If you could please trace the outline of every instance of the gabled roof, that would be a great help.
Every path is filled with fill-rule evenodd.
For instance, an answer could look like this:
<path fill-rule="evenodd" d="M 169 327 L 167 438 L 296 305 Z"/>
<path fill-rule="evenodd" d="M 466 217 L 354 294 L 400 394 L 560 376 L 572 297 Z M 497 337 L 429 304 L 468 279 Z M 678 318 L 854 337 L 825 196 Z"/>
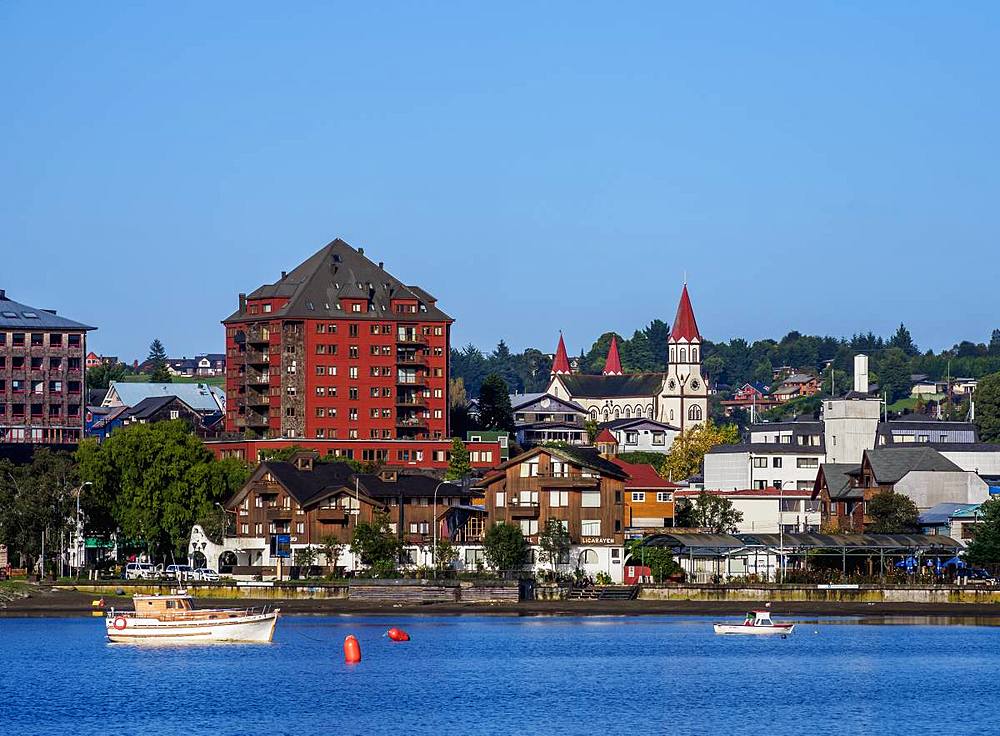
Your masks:
<path fill-rule="evenodd" d="M 682 488 L 678 485 L 663 478 L 658 474 L 653 466 L 649 464 L 639 464 L 629 463 L 618 458 L 612 458 L 609 460 L 626 472 L 629 477 L 625 484 L 625 490 L 638 489 L 673 489 Z"/>
<path fill-rule="evenodd" d="M 557 404 L 566 410 L 579 413 L 585 413 L 584 409 L 579 405 L 573 402 L 561 399 L 551 394 L 543 392 L 535 392 L 537 393 L 515 394 L 509 395 L 511 403 L 512 411 L 521 411 L 548 398 L 550 404 Z M 559 409 L 556 406 L 539 407 L 546 411 L 554 411 Z"/>
<path fill-rule="evenodd" d="M 571 370 L 562 333 L 560 333 L 557 349 L 553 362 L 551 373 L 556 374 L 570 374 Z"/>
<path fill-rule="evenodd" d="M 917 471 L 961 472 L 961 468 L 933 448 L 925 447 L 905 447 L 896 446 L 877 448 L 865 451 L 864 460 L 870 466 L 875 479 L 879 485 L 894 484 L 910 472 Z"/>
<path fill-rule="evenodd" d="M 608 421 L 600 424 L 601 427 L 609 429 L 613 432 L 636 428 L 643 428 L 647 427 L 655 430 L 674 431 L 681 431 L 678 427 L 644 417 L 634 417 L 632 418 L 622 418 Z"/>
<path fill-rule="evenodd" d="M 151 418 L 157 412 L 176 402 L 180 402 L 184 407 L 193 412 L 194 410 L 181 399 L 175 395 L 167 395 L 165 396 L 153 396 L 145 398 L 136 405 L 128 409 L 124 418 L 140 420 Z"/>
<path fill-rule="evenodd" d="M 111 405 L 116 396 L 120 404 L 134 407 L 148 397 L 176 396 L 197 412 L 214 412 L 222 410 L 225 406 L 225 393 L 221 388 L 200 383 L 148 383 L 112 381 L 104 401 L 104 405 Z"/>
<path fill-rule="evenodd" d="M 625 397 L 650 398 L 656 395 L 663 385 L 664 373 L 641 373 L 614 376 L 608 375 L 586 375 L 580 374 L 559 376 L 571 397 L 598 398 Z"/>
<path fill-rule="evenodd" d="M 488 473 L 477 485 L 481 486 L 503 474 L 505 470 L 540 454 L 548 454 L 567 462 L 587 468 L 620 480 L 627 480 L 627 475 L 620 467 L 601 455 L 595 447 L 583 446 L 539 446 L 520 454 L 499 465 Z"/>
<path fill-rule="evenodd" d="M 251 315 L 246 309 L 239 310 L 222 321 L 226 322 L 258 319 L 348 317 L 358 320 L 406 319 L 406 315 L 397 315 L 391 309 L 391 300 L 398 299 L 417 302 L 418 312 L 411 315 L 413 320 L 432 321 L 451 321 L 450 317 L 437 307 L 435 299 L 422 289 L 408 286 L 387 272 L 384 268 L 365 257 L 361 248 L 357 250 L 338 238 L 322 248 L 274 283 L 261 286 L 249 295 L 250 299 L 274 297 L 288 299 L 287 303 L 266 314 Z M 338 306 L 339 299 L 362 299 L 368 302 L 368 312 L 352 313 L 347 305 Z"/>
<path fill-rule="evenodd" d="M 829 491 L 831 499 L 859 498 L 863 497 L 863 488 L 852 488 L 852 475 L 860 471 L 860 466 L 856 464 L 842 463 L 822 463 L 818 472 L 814 490 L 818 492 L 824 481 Z"/>
<path fill-rule="evenodd" d="M 304 506 L 332 492 L 343 489 L 353 490 L 352 469 L 346 462 L 315 463 L 312 470 L 301 470 L 290 462 L 264 461 L 259 467 L 270 473 L 300 505 Z"/>
<path fill-rule="evenodd" d="M 442 483 L 439 478 L 429 475 L 405 473 L 398 473 L 395 480 L 387 480 L 377 474 L 361 474 L 357 475 L 360 487 L 365 490 L 370 497 L 378 499 L 396 498 L 401 496 L 405 498 L 433 498 L 436 487 L 439 501 L 444 497 L 462 497 L 467 498 L 475 495 L 453 483 Z"/>
<path fill-rule="evenodd" d="M 618 445 L 618 440 L 607 428 L 603 428 L 598 434 L 595 439 L 595 444 L 611 444 Z"/>
<path fill-rule="evenodd" d="M 782 454 L 809 455 L 822 455 L 826 452 L 823 446 L 804 446 L 792 443 L 757 442 L 757 443 L 724 444 L 714 446 L 705 454 L 737 454 L 741 453 L 758 454 Z"/>
<path fill-rule="evenodd" d="M 688 341 L 701 339 L 688 292 L 686 282 L 683 289 L 670 336 L 670 340 L 678 340 L 683 339 Z"/>
<path fill-rule="evenodd" d="M 72 331 L 90 331 L 96 328 L 57 315 L 54 310 L 46 310 L 33 307 L 14 301 L 6 296 L 5 290 L 0 290 L 0 328 L 25 331 L 62 329 Z"/>
<path fill-rule="evenodd" d="M 608 353 L 603 373 L 605 375 L 622 375 L 622 368 L 617 343 L 616 336 L 612 335 Z"/>

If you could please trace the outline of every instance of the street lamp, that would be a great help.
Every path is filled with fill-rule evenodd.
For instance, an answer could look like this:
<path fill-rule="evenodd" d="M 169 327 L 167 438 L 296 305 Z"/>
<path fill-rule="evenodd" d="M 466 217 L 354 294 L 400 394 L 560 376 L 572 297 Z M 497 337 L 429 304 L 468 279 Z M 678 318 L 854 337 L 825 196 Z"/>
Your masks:
<path fill-rule="evenodd" d="M 431 552 L 432 556 L 432 564 L 435 568 L 436 572 L 436 552 L 437 530 L 437 497 L 439 489 L 444 485 L 451 484 L 446 480 L 438 483 L 434 490 L 433 497 L 433 508 L 432 531 L 432 548 Z"/>

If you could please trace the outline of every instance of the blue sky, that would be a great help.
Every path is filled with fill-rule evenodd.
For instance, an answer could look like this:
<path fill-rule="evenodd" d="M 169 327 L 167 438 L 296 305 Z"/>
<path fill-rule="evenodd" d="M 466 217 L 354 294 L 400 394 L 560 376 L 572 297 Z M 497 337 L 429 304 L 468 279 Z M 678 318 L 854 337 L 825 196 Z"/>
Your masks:
<path fill-rule="evenodd" d="M 963 338 L 983 342 L 1000 322 L 994 303 L 1000 218 L 998 172 L 1000 9 L 995 3 L 843 2 L 690 5 L 677 3 L 311 3 L 24 3 L 0 3 L 0 250 L 0 284 L 13 298 L 100 326 L 91 341 L 101 351 L 139 358 L 156 335 L 174 356 L 219 348 L 238 293 L 274 279 L 334 237 L 344 237 L 407 282 L 424 286 L 456 320 L 454 343 L 553 349 L 561 328 L 573 353 L 609 329 L 629 334 L 655 317 L 671 321 L 685 271 L 702 332 L 708 339 L 779 337 L 789 330 L 840 335 L 871 329 L 886 334 L 904 320 L 921 347 L 941 348 Z"/>

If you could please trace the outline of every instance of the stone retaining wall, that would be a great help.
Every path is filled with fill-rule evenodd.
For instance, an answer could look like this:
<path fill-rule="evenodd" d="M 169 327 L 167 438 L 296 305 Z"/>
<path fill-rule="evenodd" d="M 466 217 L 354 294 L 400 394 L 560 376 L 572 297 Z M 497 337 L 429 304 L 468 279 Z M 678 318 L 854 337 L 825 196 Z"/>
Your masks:
<path fill-rule="evenodd" d="M 841 587 L 821 588 L 817 586 L 789 585 L 727 586 L 693 585 L 678 584 L 674 585 L 643 585 L 639 595 L 640 600 L 670 600 L 756 602 L 779 601 L 796 601 L 871 603 L 1000 604 L 1000 588 L 978 588 L 949 586 L 880 587 L 871 585 L 861 585 L 849 588 Z"/>

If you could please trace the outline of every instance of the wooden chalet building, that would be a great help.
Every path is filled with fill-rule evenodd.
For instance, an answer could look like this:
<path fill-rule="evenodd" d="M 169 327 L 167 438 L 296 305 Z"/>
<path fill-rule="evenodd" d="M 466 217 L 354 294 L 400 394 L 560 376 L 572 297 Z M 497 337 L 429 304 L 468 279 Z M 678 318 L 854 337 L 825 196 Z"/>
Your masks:
<path fill-rule="evenodd" d="M 271 568 L 282 555 L 287 556 L 304 547 L 318 548 L 331 536 L 344 546 L 336 564 L 347 570 L 356 569 L 358 563 L 347 550 L 357 523 L 372 521 L 377 513 L 388 513 L 390 528 L 406 546 L 414 564 L 428 564 L 436 511 L 439 538 L 450 538 L 454 541 L 478 540 L 483 534 L 485 511 L 471 505 L 475 493 L 427 474 L 386 469 L 374 474 L 357 473 L 345 462 L 319 462 L 317 453 L 302 452 L 287 462 L 266 461 L 260 464 L 245 485 L 225 506 L 232 517 L 223 550 L 213 549 L 206 557 L 210 565 L 217 562 L 216 556 L 227 555 L 230 565 Z"/>
<path fill-rule="evenodd" d="M 628 473 L 591 447 L 537 447 L 502 464 L 478 483 L 476 487 L 483 492 L 490 523 L 502 522 L 519 526 L 532 549 L 532 564 L 538 564 L 539 533 L 550 519 L 558 519 L 565 525 L 571 540 L 570 554 L 561 562 L 569 570 L 579 568 L 592 577 L 603 571 L 618 583 L 622 580 L 624 529 L 624 491 Z"/>

